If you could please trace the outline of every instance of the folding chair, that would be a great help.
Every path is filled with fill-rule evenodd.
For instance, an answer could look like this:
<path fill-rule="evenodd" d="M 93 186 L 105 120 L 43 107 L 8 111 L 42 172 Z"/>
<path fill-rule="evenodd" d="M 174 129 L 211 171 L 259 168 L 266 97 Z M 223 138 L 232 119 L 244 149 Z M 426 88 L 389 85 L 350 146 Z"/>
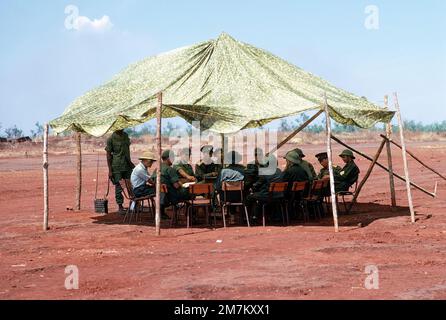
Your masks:
<path fill-rule="evenodd" d="M 250 227 L 249 217 L 247 208 L 244 202 L 244 194 L 243 196 L 244 188 L 244 181 L 224 181 L 222 184 L 222 188 L 224 199 L 220 200 L 222 208 L 222 216 L 224 228 L 226 228 L 226 220 L 225 216 L 227 212 L 229 207 L 233 206 L 238 207 L 243 207 L 245 212 L 248 227 Z M 233 195 L 239 194 L 240 196 L 236 202 L 229 201 L 228 197 L 230 191 Z M 215 214 L 214 217 L 215 219 Z"/>
<path fill-rule="evenodd" d="M 323 193 L 324 180 L 314 180 L 312 184 L 308 195 L 302 199 L 305 207 L 304 222 L 308 221 L 310 217 L 310 207 L 312 208 L 316 219 L 321 219 L 321 211 L 323 211 L 322 205 Z"/>
<path fill-rule="evenodd" d="M 283 224 L 285 225 L 285 218 L 284 211 L 286 212 L 287 222 L 289 222 L 288 209 L 285 201 L 284 200 L 284 196 L 283 194 L 287 191 L 288 187 L 288 182 L 276 182 L 270 184 L 268 192 L 268 201 L 261 203 L 262 207 L 262 211 L 263 227 L 266 227 L 266 222 L 265 209 L 267 205 L 275 204 L 279 204 L 281 211 Z M 274 197 L 278 193 L 282 193 L 282 196 Z M 285 205 L 285 210 L 283 209 Z"/>
<path fill-rule="evenodd" d="M 296 205 L 298 205 L 301 210 L 302 214 L 303 217 L 305 215 L 304 210 L 303 199 L 308 191 L 308 187 L 309 183 L 306 181 L 299 182 L 295 182 L 294 181 L 290 191 L 291 195 L 291 204 L 294 210 L 295 213 L 296 211 Z"/>
<path fill-rule="evenodd" d="M 187 214 L 187 229 L 192 224 L 190 217 L 192 217 L 194 212 L 194 208 L 204 207 L 206 211 L 206 224 L 209 224 L 210 208 L 212 209 L 212 195 L 214 191 L 213 184 L 209 183 L 199 184 L 190 185 L 189 189 L 189 193 L 192 195 L 191 204 L 188 209 Z M 214 227 L 216 224 L 216 217 L 214 214 Z"/>
<path fill-rule="evenodd" d="M 346 196 L 351 196 L 353 197 L 356 192 L 358 185 L 359 175 L 358 177 L 354 183 L 354 188 L 352 191 L 349 191 L 351 189 L 353 185 L 351 186 L 350 187 L 348 191 L 344 191 L 342 191 L 336 192 L 336 204 L 338 207 L 339 209 L 339 203 L 338 198 L 339 196 L 342 197 L 342 201 L 344 206 L 345 211 L 345 215 L 349 213 L 345 199 Z"/>
<path fill-rule="evenodd" d="M 138 222 L 138 217 L 139 215 L 139 220 L 141 223 L 142 219 L 141 214 L 144 210 L 144 200 L 148 202 L 149 213 L 154 217 L 154 210 L 155 206 L 154 199 L 154 195 L 152 195 L 141 197 L 136 197 L 134 194 L 132 185 L 130 180 L 126 179 L 121 179 L 119 182 L 120 185 L 125 197 L 129 200 L 130 203 L 123 220 L 124 224 L 128 216 L 129 218 L 128 223 L 131 223 L 132 217 L 134 214 L 135 218 L 135 222 Z"/>

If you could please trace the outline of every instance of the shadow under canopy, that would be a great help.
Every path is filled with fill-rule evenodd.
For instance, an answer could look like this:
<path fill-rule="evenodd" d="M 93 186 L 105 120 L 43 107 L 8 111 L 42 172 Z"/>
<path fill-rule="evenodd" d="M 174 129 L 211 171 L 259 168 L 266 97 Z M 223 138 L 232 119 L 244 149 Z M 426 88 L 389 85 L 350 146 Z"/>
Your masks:
<path fill-rule="evenodd" d="M 69 130 L 76 131 L 99 137 L 111 132 L 141 124 L 153 118 L 157 117 L 157 149 L 160 161 L 161 147 L 161 118 L 182 117 L 188 122 L 199 121 L 201 129 L 226 134 L 264 125 L 273 120 L 295 115 L 310 110 L 319 110 L 318 115 L 325 111 L 327 120 L 332 118 L 342 124 L 369 128 L 380 122 L 389 123 L 395 113 L 386 107 L 381 107 L 363 98 L 336 87 L 324 80 L 303 70 L 268 52 L 237 40 L 223 32 L 218 38 L 181 48 L 148 58 L 129 66 L 104 85 L 94 89 L 74 101 L 61 116 L 49 123 L 54 132 L 59 133 Z M 330 129 L 327 121 L 327 149 L 331 150 Z M 159 200 L 157 200 L 156 217 L 159 226 Z M 338 230 L 336 210 L 334 206 L 335 229 Z"/>

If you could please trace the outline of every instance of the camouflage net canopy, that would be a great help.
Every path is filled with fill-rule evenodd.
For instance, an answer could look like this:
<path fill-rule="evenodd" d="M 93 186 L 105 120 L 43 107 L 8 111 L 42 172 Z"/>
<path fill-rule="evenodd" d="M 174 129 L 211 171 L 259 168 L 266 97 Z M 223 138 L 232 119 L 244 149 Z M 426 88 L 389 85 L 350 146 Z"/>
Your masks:
<path fill-rule="evenodd" d="M 308 110 L 325 108 L 324 94 L 326 94 L 331 117 L 341 124 L 353 125 L 367 129 L 378 122 L 388 122 L 393 118 L 394 112 L 369 102 L 365 99 L 335 87 L 326 81 L 295 66 L 266 51 L 238 41 L 223 32 L 217 39 L 178 49 L 146 59 L 131 65 L 117 75 L 109 82 L 91 91 L 74 101 L 60 117 L 49 123 L 56 134 L 68 130 L 80 131 L 93 136 L 100 136 L 113 131 L 141 124 L 156 116 L 157 92 L 163 92 L 163 118 L 179 116 L 189 122 L 201 120 L 201 128 L 220 133 L 232 133 L 243 129 L 261 126 L 273 120 L 298 114 Z"/>

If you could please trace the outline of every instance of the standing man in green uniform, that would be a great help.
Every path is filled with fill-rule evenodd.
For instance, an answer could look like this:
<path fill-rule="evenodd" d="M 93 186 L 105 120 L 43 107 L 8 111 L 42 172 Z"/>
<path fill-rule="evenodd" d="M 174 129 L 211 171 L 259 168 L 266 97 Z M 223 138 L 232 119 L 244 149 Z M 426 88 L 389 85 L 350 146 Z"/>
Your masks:
<path fill-rule="evenodd" d="M 311 179 L 312 180 L 316 179 L 317 175 L 313 165 L 309 162 L 303 159 L 306 157 L 302 150 L 299 148 L 297 148 L 291 151 L 296 151 L 299 156 L 301 159 L 301 165 L 308 174 L 309 172 L 309 175 Z"/>
<path fill-rule="evenodd" d="M 195 175 L 199 181 L 206 181 L 206 179 L 216 179 L 221 170 L 221 165 L 215 163 L 213 159 L 212 160 L 213 154 L 213 146 L 209 145 L 204 145 L 200 150 L 202 154 L 202 158 L 200 162 L 195 165 Z"/>
<path fill-rule="evenodd" d="M 345 163 L 345 165 L 340 171 L 335 173 L 335 186 L 336 192 L 343 191 L 348 191 L 349 189 L 358 179 L 360 171 L 354 161 L 355 158 L 351 150 L 346 149 L 339 155 Z"/>
<path fill-rule="evenodd" d="M 126 212 L 123 206 L 124 200 L 122 193 L 122 189 L 119 182 L 122 179 L 130 179 L 132 171 L 135 166 L 131 161 L 130 152 L 130 140 L 127 134 L 122 130 L 117 130 L 108 138 L 106 143 L 107 161 L 109 173 L 109 177 L 115 186 L 115 198 L 121 212 Z"/>

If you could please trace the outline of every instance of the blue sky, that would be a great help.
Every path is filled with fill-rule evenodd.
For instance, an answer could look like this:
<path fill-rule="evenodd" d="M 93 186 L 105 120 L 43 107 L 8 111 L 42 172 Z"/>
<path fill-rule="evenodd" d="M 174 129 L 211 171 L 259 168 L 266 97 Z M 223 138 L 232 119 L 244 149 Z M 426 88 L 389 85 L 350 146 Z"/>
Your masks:
<path fill-rule="evenodd" d="M 341 0 L 337 1 L 130 1 L 101 0 L 97 1 L 1 0 L 0 6 L 0 119 L 3 129 L 14 124 L 28 132 L 36 121 L 44 122 L 59 116 L 75 98 L 107 80 L 130 63 L 151 55 L 216 37 L 223 31 L 242 41 L 261 47 L 331 82 L 335 85 L 381 104 L 385 93 L 398 92 L 403 115 L 407 119 L 430 122 L 446 120 L 446 0 L 408 1 Z M 64 10 L 69 4 L 79 8 L 79 15 L 88 18 L 87 22 L 107 16 L 109 21 L 100 20 L 98 28 L 81 28 L 68 30 L 65 26 L 67 15 Z M 379 30 L 367 30 L 363 23 L 368 15 L 364 10 L 369 4 L 379 7 Z M 107 22 L 102 31 L 100 22 Z"/>

